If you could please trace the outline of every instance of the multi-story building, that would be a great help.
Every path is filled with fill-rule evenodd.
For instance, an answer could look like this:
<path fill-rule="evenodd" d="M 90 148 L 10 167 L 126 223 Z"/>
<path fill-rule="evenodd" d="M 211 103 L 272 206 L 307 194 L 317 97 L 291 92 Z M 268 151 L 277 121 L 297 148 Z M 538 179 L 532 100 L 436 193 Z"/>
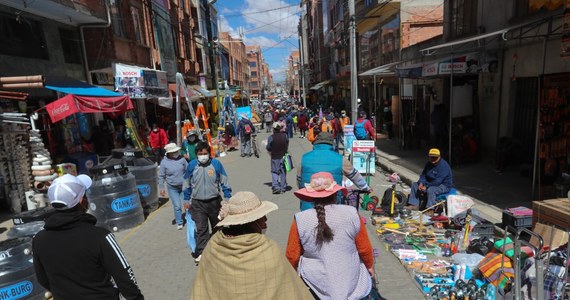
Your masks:
<path fill-rule="evenodd" d="M 261 47 L 257 46 L 246 46 L 246 53 L 249 65 L 250 71 L 249 87 L 250 91 L 250 99 L 261 99 L 262 94 L 263 90 L 263 82 L 262 65 L 263 61 L 261 51 Z"/>
<path fill-rule="evenodd" d="M 220 32 L 220 44 L 225 48 L 227 52 L 227 56 L 225 59 L 228 63 L 228 77 L 223 79 L 227 81 L 228 85 L 232 86 L 236 86 L 243 87 L 246 85 L 246 76 L 248 63 L 246 52 L 246 48 L 242 40 L 233 38 L 228 32 Z"/>
<path fill-rule="evenodd" d="M 286 73 L 286 84 L 289 94 L 294 98 L 298 100 L 300 99 L 301 91 L 302 91 L 301 84 L 301 70 L 300 51 L 293 51 L 289 56 L 287 61 L 288 63 Z"/>

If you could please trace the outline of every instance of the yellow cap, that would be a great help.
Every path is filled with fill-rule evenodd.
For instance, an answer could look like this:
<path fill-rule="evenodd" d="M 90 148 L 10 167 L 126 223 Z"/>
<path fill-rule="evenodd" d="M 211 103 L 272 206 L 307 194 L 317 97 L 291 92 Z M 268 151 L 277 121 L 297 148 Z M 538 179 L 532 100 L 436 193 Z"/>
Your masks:
<path fill-rule="evenodd" d="M 440 156 L 440 150 L 436 148 L 431 148 L 429 151 L 429 156 Z"/>

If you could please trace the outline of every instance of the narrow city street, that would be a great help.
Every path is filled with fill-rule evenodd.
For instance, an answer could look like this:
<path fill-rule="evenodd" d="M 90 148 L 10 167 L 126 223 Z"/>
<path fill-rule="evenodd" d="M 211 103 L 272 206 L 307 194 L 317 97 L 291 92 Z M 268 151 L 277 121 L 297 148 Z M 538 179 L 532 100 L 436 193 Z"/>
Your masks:
<path fill-rule="evenodd" d="M 173 216 L 172 207 L 169 201 L 149 216 L 145 223 L 133 229 L 117 233 L 117 238 L 129 262 L 133 267 L 140 287 L 146 299 L 188 299 L 197 268 L 186 244 L 186 229 L 178 231 L 171 223 Z M 239 151 L 230 152 L 220 159 L 226 168 L 233 191 L 252 191 L 262 199 L 271 201 L 279 205 L 279 210 L 268 215 L 268 223 L 267 236 L 275 240 L 284 252 L 290 227 L 294 214 L 299 211 L 299 202 L 292 192 L 296 190 L 295 171 L 288 174 L 288 185 L 292 188 L 284 194 L 273 195 L 270 187 L 269 156 L 266 151 L 262 151 L 260 158 L 251 157 L 242 158 Z M 387 251 L 376 235 L 374 227 L 368 222 L 366 226 L 373 246 L 380 253 L 376 260 L 375 267 L 382 295 L 388 299 L 402 299 L 411 300 L 424 298 L 414 283 L 413 279 L 403 267 L 396 257 Z M 296 135 L 290 142 L 289 150 L 294 159 L 294 163 L 298 163 L 302 154 L 312 149 L 312 145 L 305 139 L 301 139 Z M 384 174 L 377 170 L 375 176 L 371 178 L 371 184 L 375 195 L 381 196 L 388 185 Z M 268 134 L 263 132 L 258 135 L 258 144 L 263 147 L 262 141 L 267 139 Z M 361 213 L 369 219 L 370 213 L 365 211 Z"/>

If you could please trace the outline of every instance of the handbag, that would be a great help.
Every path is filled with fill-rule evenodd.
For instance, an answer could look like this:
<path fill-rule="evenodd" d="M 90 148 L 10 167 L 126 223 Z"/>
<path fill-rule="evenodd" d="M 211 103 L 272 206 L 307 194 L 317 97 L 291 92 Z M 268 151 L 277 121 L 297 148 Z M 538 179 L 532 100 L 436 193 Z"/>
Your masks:
<path fill-rule="evenodd" d="M 283 157 L 283 162 L 285 167 L 285 171 L 288 172 L 290 172 L 294 167 L 291 155 L 290 155 L 287 151 Z"/>
<path fill-rule="evenodd" d="M 193 254 L 197 246 L 196 245 L 195 230 L 196 228 L 194 220 L 193 220 L 189 211 L 187 211 L 185 216 L 186 220 L 186 229 L 187 241 L 187 245 L 192 252 Z"/>
<path fill-rule="evenodd" d="M 373 277 L 372 280 L 372 288 L 368 296 L 365 298 L 363 299 L 378 300 L 386 300 L 385 298 L 381 296 L 378 290 L 377 284 L 375 279 Z"/>

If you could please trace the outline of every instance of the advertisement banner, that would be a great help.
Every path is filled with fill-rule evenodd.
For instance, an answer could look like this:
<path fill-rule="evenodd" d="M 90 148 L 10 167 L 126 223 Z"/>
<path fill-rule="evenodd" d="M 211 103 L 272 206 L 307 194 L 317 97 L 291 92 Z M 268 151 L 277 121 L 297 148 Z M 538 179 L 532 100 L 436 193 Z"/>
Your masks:
<path fill-rule="evenodd" d="M 157 5 L 153 3 L 153 10 L 158 16 L 154 18 L 155 36 L 160 56 L 160 61 L 161 69 L 167 72 L 167 78 L 168 82 L 175 82 L 176 80 L 175 76 L 177 69 L 176 57 L 175 56 L 171 25 L 169 24 L 170 18 L 169 14 Z"/>
<path fill-rule="evenodd" d="M 372 175 L 375 174 L 375 142 L 372 140 L 355 140 L 352 144 L 352 162 L 354 167 L 359 173 L 364 174 L 368 174 Z"/>
<path fill-rule="evenodd" d="M 166 72 L 122 64 L 114 64 L 115 76 L 115 87 L 116 91 L 129 96 L 134 99 L 151 98 L 170 98 L 168 90 L 168 85 L 166 77 Z"/>
<path fill-rule="evenodd" d="M 461 74 L 466 73 L 467 67 L 467 63 L 465 62 L 454 62 L 453 65 L 453 73 L 457 74 Z M 439 64 L 439 74 L 451 74 L 452 72 L 452 64 L 449 62 L 443 62 Z"/>
<path fill-rule="evenodd" d="M 246 115 L 248 119 L 251 119 L 252 116 L 251 107 L 247 106 L 243 107 L 238 107 L 236 108 L 236 112 L 239 120 L 240 118 L 241 120 L 241 115 L 244 114 Z"/>
<path fill-rule="evenodd" d="M 354 125 L 345 125 L 343 128 L 343 145 L 344 145 L 343 149 L 343 153 L 346 157 L 352 153 L 352 147 L 353 141 L 357 139 L 356 138 L 354 134 Z"/>

